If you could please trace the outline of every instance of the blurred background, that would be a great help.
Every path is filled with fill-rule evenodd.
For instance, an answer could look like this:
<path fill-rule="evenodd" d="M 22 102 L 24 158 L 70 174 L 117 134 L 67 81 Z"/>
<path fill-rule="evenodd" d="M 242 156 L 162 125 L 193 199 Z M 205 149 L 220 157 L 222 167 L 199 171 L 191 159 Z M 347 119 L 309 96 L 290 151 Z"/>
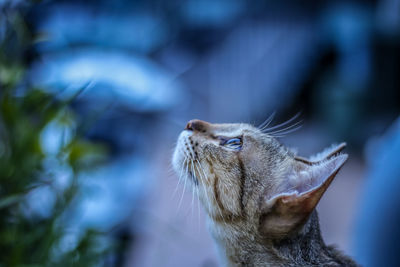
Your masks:
<path fill-rule="evenodd" d="M 350 158 L 318 206 L 323 236 L 328 244 L 333 243 L 365 266 L 395 266 L 393 259 L 399 251 L 400 225 L 399 183 L 400 121 L 396 121 L 400 113 L 400 0 L 338 1 L 153 0 L 96 0 L 42 1 L 0 0 L 0 266 L 218 266 L 214 245 L 205 227 L 205 214 L 189 191 L 184 191 L 171 169 L 171 155 L 178 135 L 188 120 L 196 118 L 212 122 L 244 122 L 259 125 L 275 110 L 275 124 L 284 122 L 300 111 L 303 128 L 279 139 L 286 145 L 297 149 L 300 155 L 309 157 L 335 142 L 347 141 Z"/>

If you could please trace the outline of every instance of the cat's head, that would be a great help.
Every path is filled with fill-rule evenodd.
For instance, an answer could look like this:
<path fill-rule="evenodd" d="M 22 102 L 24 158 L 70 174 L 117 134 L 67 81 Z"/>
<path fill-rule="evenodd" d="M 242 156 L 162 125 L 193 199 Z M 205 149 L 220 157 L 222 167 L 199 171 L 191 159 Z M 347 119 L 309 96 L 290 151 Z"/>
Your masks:
<path fill-rule="evenodd" d="M 192 120 L 187 125 L 184 131 L 180 134 L 173 158 L 173 165 L 175 170 L 182 179 L 187 179 L 199 196 L 206 211 L 213 221 L 220 223 L 232 223 L 237 222 L 250 224 L 266 236 L 275 237 L 283 236 L 294 230 L 305 222 L 334 177 L 347 158 L 346 154 L 339 154 L 346 144 L 330 148 L 311 159 L 300 158 L 278 142 L 275 138 L 259 129 L 248 124 L 213 124 L 198 120 Z"/>

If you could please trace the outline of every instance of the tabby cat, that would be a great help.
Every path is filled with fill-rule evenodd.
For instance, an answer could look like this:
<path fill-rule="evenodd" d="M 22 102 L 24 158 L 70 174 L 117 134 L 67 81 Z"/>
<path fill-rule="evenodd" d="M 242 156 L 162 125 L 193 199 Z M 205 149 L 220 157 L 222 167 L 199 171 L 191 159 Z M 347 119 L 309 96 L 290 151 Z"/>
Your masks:
<path fill-rule="evenodd" d="M 340 153 L 346 144 L 334 146 L 309 159 L 299 157 L 278 142 L 276 138 L 259 128 L 246 124 L 213 124 L 198 120 L 192 120 L 187 125 L 184 131 L 180 134 L 173 157 L 173 164 L 175 171 L 189 181 L 193 190 L 197 192 L 207 214 L 209 230 L 216 242 L 222 266 L 358 266 L 355 262 L 332 247 L 325 245 L 321 237 L 318 218 L 315 208 L 321 197 L 347 159 L 348 155 Z"/>

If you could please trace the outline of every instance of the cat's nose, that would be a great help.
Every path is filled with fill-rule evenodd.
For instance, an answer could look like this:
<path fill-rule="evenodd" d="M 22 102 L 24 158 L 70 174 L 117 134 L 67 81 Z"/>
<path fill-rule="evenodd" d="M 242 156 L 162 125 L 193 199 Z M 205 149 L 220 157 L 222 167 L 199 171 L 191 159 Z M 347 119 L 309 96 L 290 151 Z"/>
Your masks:
<path fill-rule="evenodd" d="M 209 123 L 200 120 L 194 119 L 195 120 L 190 120 L 187 124 L 185 128 L 185 130 L 197 131 L 202 132 L 206 132 L 208 127 Z"/>

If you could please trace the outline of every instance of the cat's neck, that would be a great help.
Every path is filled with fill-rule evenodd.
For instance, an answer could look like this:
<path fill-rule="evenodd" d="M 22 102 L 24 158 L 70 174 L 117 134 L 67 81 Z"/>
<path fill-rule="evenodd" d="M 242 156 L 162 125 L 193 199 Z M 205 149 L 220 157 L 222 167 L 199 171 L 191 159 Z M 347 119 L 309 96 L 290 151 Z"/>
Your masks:
<path fill-rule="evenodd" d="M 224 265 L 229 266 L 308 266 L 312 265 L 317 266 L 359 266 L 349 258 L 343 255 L 333 247 L 326 246 L 321 236 L 317 214 L 315 210 L 300 232 L 300 233 L 278 241 L 266 240 L 235 230 L 235 227 L 229 229 L 225 236 L 223 228 L 230 228 L 225 225 L 222 229 L 215 225 L 213 226 L 220 229 L 214 229 L 213 235 L 217 241 Z"/>
<path fill-rule="evenodd" d="M 281 261 L 294 266 L 308 266 L 312 265 L 319 266 L 358 266 L 355 262 L 348 257 L 343 255 L 340 251 L 330 246 L 326 246 L 321 235 L 319 224 L 318 216 L 316 211 L 314 211 L 300 233 L 294 236 L 278 241 L 272 242 L 272 245 L 275 256 Z"/>

